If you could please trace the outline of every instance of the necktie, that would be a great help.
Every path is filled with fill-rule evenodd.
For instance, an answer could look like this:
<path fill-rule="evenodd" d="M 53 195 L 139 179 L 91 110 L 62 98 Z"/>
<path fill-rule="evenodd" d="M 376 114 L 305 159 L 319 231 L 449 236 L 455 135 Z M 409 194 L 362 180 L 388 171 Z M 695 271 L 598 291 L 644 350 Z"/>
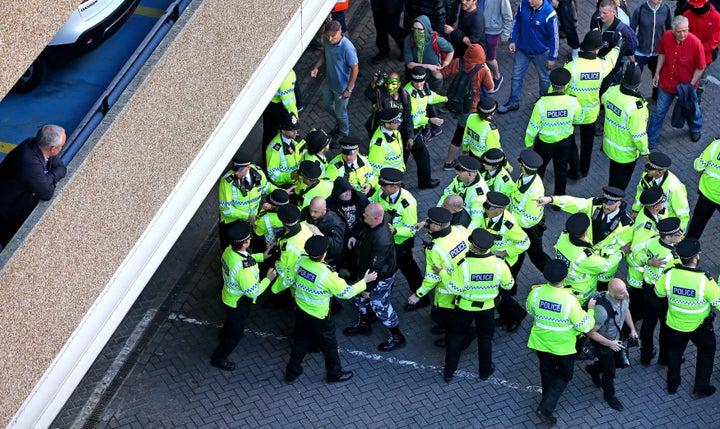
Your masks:
<path fill-rule="evenodd" d="M 345 173 L 344 175 L 346 179 L 349 178 L 350 173 L 355 170 L 354 165 L 355 164 L 347 164 L 345 168 Z"/>
<path fill-rule="evenodd" d="M 247 177 L 243 179 L 243 183 L 246 189 L 251 189 L 252 187 L 252 186 L 249 179 Z"/>

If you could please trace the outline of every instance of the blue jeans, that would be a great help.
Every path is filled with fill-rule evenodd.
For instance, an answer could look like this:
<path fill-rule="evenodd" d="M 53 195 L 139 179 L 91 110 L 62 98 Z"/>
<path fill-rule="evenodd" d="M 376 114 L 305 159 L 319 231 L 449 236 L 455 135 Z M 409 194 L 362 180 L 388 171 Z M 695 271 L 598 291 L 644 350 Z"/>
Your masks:
<path fill-rule="evenodd" d="M 511 93 L 507 104 L 519 104 L 524 78 L 530 63 L 532 62 L 539 76 L 539 96 L 547 93 L 550 85 L 549 76 L 549 71 L 547 68 L 548 52 L 536 54 L 527 54 L 520 50 L 516 50 L 515 55 L 512 80 L 511 85 Z"/>
<path fill-rule="evenodd" d="M 339 131 L 342 136 L 349 136 L 349 122 L 347 108 L 349 98 L 343 98 L 342 94 L 333 90 L 325 83 L 323 86 L 323 106 L 326 111 L 335 117 Z"/>
<path fill-rule="evenodd" d="M 658 97 L 656 106 L 649 118 L 647 131 L 648 133 L 648 141 L 649 149 L 654 149 L 661 131 L 665 117 L 673 102 L 677 95 L 665 91 L 658 86 Z M 702 114 L 699 106 L 696 102 L 695 109 L 695 115 L 688 120 L 688 124 L 690 132 L 700 132 L 702 127 Z"/>

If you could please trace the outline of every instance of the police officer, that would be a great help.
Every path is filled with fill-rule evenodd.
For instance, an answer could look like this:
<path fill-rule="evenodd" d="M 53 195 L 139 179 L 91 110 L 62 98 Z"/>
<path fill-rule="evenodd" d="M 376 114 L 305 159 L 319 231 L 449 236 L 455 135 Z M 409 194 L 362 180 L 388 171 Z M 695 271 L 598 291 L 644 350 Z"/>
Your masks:
<path fill-rule="evenodd" d="M 235 157 L 232 162 L 232 167 L 220 180 L 218 189 L 219 199 L 220 221 L 219 228 L 220 244 L 223 249 L 230 243 L 227 234 L 229 226 L 236 221 L 245 221 L 251 224 L 254 223 L 259 210 L 262 195 L 270 193 L 275 187 L 268 182 L 263 171 L 255 166 L 248 159 Z"/>
<path fill-rule="evenodd" d="M 263 150 L 265 150 L 270 142 L 277 133 L 282 122 L 285 116 L 288 111 L 299 117 L 298 104 L 298 100 L 295 93 L 296 77 L 295 71 L 291 70 L 281 84 L 263 113 L 263 139 L 262 137 Z"/>
<path fill-rule="evenodd" d="M 320 166 L 321 170 L 320 178 L 329 180 L 331 184 L 335 178 L 330 175 L 329 166 L 329 161 L 327 158 L 327 154 L 330 148 L 332 137 L 321 128 L 313 128 L 306 136 L 306 152 L 304 153 L 303 160 L 314 161 Z"/>
<path fill-rule="evenodd" d="M 527 296 L 526 309 L 534 320 L 528 342 L 528 347 L 535 350 L 538 356 L 542 386 L 542 398 L 536 412 L 543 421 L 554 424 L 557 420 L 553 413 L 559 399 L 573 375 L 574 368 L 575 338 L 577 333 L 587 333 L 594 325 L 594 309 L 584 311 L 573 294 L 563 287 L 564 280 L 567 274 L 567 267 L 564 261 L 554 259 L 546 263 L 543 274 L 548 283 L 534 287 Z"/>
<path fill-rule="evenodd" d="M 390 333 L 390 337 L 378 346 L 378 351 L 391 351 L 406 344 L 406 340 L 399 327 L 399 317 L 392 304 L 390 296 L 397 269 L 397 259 L 395 249 L 392 245 L 393 237 L 385 217 L 385 211 L 380 203 L 371 203 L 365 209 L 363 215 L 364 229 L 357 244 L 358 271 L 371 270 L 377 272 L 377 280 L 368 282 L 365 294 L 360 297 L 356 298 L 356 305 L 359 311 L 358 321 L 355 325 L 344 328 L 343 333 L 348 336 L 357 335 L 369 335 L 373 332 L 369 322 L 373 314 L 381 320 Z"/>
<path fill-rule="evenodd" d="M 580 152 L 579 157 L 574 135 L 571 135 L 571 146 L 569 160 L 570 171 L 569 178 L 574 179 L 579 179 L 588 175 L 590 167 L 595 127 L 600 111 L 600 89 L 603 79 L 611 73 L 617 61 L 620 51 L 620 46 L 614 46 L 605 57 L 598 57 L 597 53 L 603 45 L 602 33 L 597 30 L 587 32 L 580 46 L 580 51 L 578 56 L 565 64 L 564 68 L 570 72 L 571 78 L 565 93 L 576 97 L 583 110 L 583 119 L 578 125 L 580 136 Z"/>
<path fill-rule="evenodd" d="M 667 301 L 659 299 L 654 293 L 655 285 L 665 270 L 679 263 L 675 247 L 682 239 L 682 231 L 680 227 L 680 220 L 676 217 L 669 217 L 657 222 L 658 235 L 650 239 L 646 247 L 642 247 L 635 251 L 631 256 L 636 265 L 640 267 L 643 275 L 642 296 L 636 305 L 641 305 L 644 311 L 644 317 L 640 335 L 641 343 L 641 362 L 642 366 L 648 366 L 655 353 L 654 346 L 654 331 L 658 321 L 660 321 L 660 327 L 659 344 L 660 350 L 658 362 L 663 365 L 667 364 L 667 349 L 666 345 L 667 329 L 665 320 L 667 309 Z"/>
<path fill-rule="evenodd" d="M 521 173 L 510 197 L 510 211 L 529 238 L 530 244 L 527 252 L 532 262 L 538 270 L 542 271 L 549 257 L 544 251 L 542 245 L 542 237 L 545 229 L 544 216 L 544 208 L 536 202 L 537 198 L 544 195 L 544 188 L 541 177 L 537 173 L 543 162 L 542 158 L 538 153 L 531 150 L 523 150 L 520 154 L 519 160 Z M 513 271 L 515 277 L 520 269 L 524 260 L 524 253 L 520 253 L 516 267 Z"/>
<path fill-rule="evenodd" d="M 409 287 L 414 294 L 423 282 L 423 276 L 413 256 L 414 236 L 416 231 L 415 226 L 417 222 L 417 201 L 407 189 L 402 188 L 403 175 L 401 171 L 391 168 L 382 168 L 380 176 L 379 185 L 380 189 L 372 195 L 369 202 L 380 203 L 389 219 L 390 229 L 394 238 L 395 248 L 397 255 L 398 267 L 406 279 Z M 411 311 L 429 304 L 429 299 L 425 298 L 416 305 L 405 305 L 405 311 Z"/>
<path fill-rule="evenodd" d="M 300 258 L 293 271 L 293 281 L 296 285 L 295 300 L 297 307 L 295 311 L 295 328 L 290 358 L 285 371 L 285 382 L 292 383 L 303 373 L 302 362 L 312 342 L 319 343 L 325 362 L 327 383 L 344 382 L 353 378 L 353 371 L 343 371 L 339 359 L 334 320 L 330 311 L 330 301 L 333 296 L 343 299 L 348 299 L 365 291 L 366 283 L 376 279 L 378 273 L 367 271 L 361 280 L 351 285 L 346 284 L 324 260 L 328 245 L 327 237 L 316 235 L 307 240 L 303 249 L 307 255 Z"/>
<path fill-rule="evenodd" d="M 432 242 L 425 246 L 426 268 L 424 278 L 421 285 L 408 299 L 408 306 L 416 306 L 421 298 L 427 295 L 431 290 L 435 290 L 433 305 L 431 312 L 431 318 L 438 326 L 446 328 L 454 307 L 454 299 L 447 287 L 447 283 L 441 280 L 440 276 L 432 270 L 434 266 L 440 267 L 451 275 L 458 263 L 465 255 L 469 248 L 467 229 L 461 226 L 451 226 L 452 214 L 447 210 L 441 207 L 429 208 L 426 223 Z M 438 345 L 444 346 L 446 342 L 439 342 Z"/>
<path fill-rule="evenodd" d="M 668 170 L 672 162 L 669 156 L 660 152 L 654 151 L 649 154 L 645 166 L 645 170 L 637 186 L 635 201 L 632 208 L 634 218 L 642 207 L 639 200 L 642 191 L 653 186 L 658 186 L 662 189 L 667 201 L 668 216 L 678 217 L 681 222 L 681 227 L 684 231 L 687 228 L 690 216 L 686 187 L 677 176 Z"/>
<path fill-rule="evenodd" d="M 493 148 L 500 148 L 500 135 L 496 124 L 493 119 L 493 115 L 497 111 L 498 103 L 493 97 L 488 96 L 481 98 L 477 105 L 475 114 L 470 114 L 468 117 L 462 140 L 462 154 L 471 156 L 475 158 L 480 159 L 487 150 Z"/>
<path fill-rule="evenodd" d="M 720 165 L 717 161 L 720 156 L 720 139 L 715 139 L 710 144 L 694 162 L 694 169 L 701 173 L 698 186 L 698 199 L 696 203 L 688 229 L 688 237 L 699 238 L 702 234 L 707 223 L 712 215 L 716 210 L 720 212 Z"/>
<path fill-rule="evenodd" d="M 263 205 L 263 209 L 258 214 L 254 226 L 254 231 L 257 236 L 264 237 L 266 245 L 272 242 L 276 242 L 279 234 L 284 230 L 283 224 L 278 217 L 277 211 L 280 207 L 289 203 L 289 198 L 287 192 L 281 189 L 276 189 L 267 197 L 266 201 Z"/>
<path fill-rule="evenodd" d="M 512 194 L 515 184 L 506 166 L 509 166 L 505 155 L 501 149 L 497 148 L 490 148 L 481 157 L 483 169 L 483 178 L 491 191 L 499 192 L 509 196 Z"/>
<path fill-rule="evenodd" d="M 287 188 L 297 183 L 297 174 L 295 173 L 303 157 L 303 153 L 305 149 L 305 141 L 298 138 L 299 123 L 297 117 L 288 111 L 281 124 L 279 133 L 272 139 L 265 152 L 266 160 L 266 167 L 269 178 L 275 185 Z"/>
<path fill-rule="evenodd" d="M 436 206 L 442 206 L 445 199 L 450 195 L 459 195 L 463 200 L 464 207 L 471 217 L 470 230 L 477 228 L 482 224 L 483 210 L 483 204 L 486 199 L 486 195 L 489 189 L 479 172 L 482 165 L 477 159 L 469 156 L 461 155 L 458 159 L 455 169 L 456 176 L 445 189 Z"/>
<path fill-rule="evenodd" d="M 326 179 L 321 178 L 322 170 L 319 163 L 314 161 L 304 160 L 299 164 L 298 173 L 299 183 L 295 190 L 296 195 L 299 197 L 298 207 L 301 209 L 309 205 L 310 201 L 317 196 L 325 198 L 330 196 L 334 185 Z"/>
<path fill-rule="evenodd" d="M 484 212 L 483 223 L 481 227 L 491 233 L 494 237 L 495 241 L 490 250 L 497 256 L 503 258 L 510 268 L 514 279 L 521 268 L 517 266 L 519 261 L 519 256 L 525 252 L 530 246 L 530 240 L 525 230 L 521 228 L 516 218 L 507 208 L 510 203 L 510 198 L 503 194 L 494 191 L 490 191 L 487 196 L 487 200 L 484 204 Z M 516 287 L 513 287 L 512 294 L 516 294 Z"/>
<path fill-rule="evenodd" d="M 396 108 L 389 108 L 381 110 L 380 115 L 381 124 L 377 129 L 371 138 L 370 143 L 368 159 L 373 169 L 376 176 L 379 176 L 381 168 L 393 168 L 403 172 L 405 171 L 405 164 L 403 156 L 403 144 L 399 129 L 400 124 L 402 123 L 401 110 Z"/>
<path fill-rule="evenodd" d="M 572 95 L 565 94 L 565 87 L 570 80 L 571 76 L 569 71 L 563 68 L 555 68 L 550 74 L 550 79 L 552 86 L 552 92 L 539 98 L 534 107 L 527 128 L 525 138 L 525 147 L 530 148 L 535 147 L 536 152 L 542 157 L 542 164 L 538 170 L 539 176 L 544 177 L 546 167 L 552 158 L 555 175 L 555 195 L 563 195 L 566 189 L 568 162 L 571 144 L 571 138 L 574 132 L 574 124 L 580 123 L 583 119 L 583 110 L 577 99 Z"/>
<path fill-rule="evenodd" d="M 494 237 L 484 229 L 479 228 L 473 231 L 470 237 L 470 251 L 460 260 L 452 273 L 444 269 L 438 271 L 447 289 L 454 297 L 455 307 L 448 324 L 448 341 L 445 359 L 444 380 L 449 382 L 457 368 L 464 339 L 472 332 L 471 323 L 475 321 L 475 333 L 478 343 L 478 370 L 480 379 L 486 380 L 493 374 L 495 367 L 492 361 L 492 340 L 494 333 L 494 301 L 499 293 L 499 288 L 509 289 L 514 285 L 514 280 L 507 264 L 500 258 L 491 253 L 490 249 L 494 244 Z M 432 266 L 434 271 L 442 266 Z"/>
<path fill-rule="evenodd" d="M 667 385 L 669 394 L 675 394 L 680 384 L 680 369 L 683 353 L 689 340 L 693 342 L 697 349 L 696 375 L 693 392 L 698 398 L 715 394 L 715 387 L 709 384 L 711 376 L 716 345 L 716 339 L 713 330 L 713 320 L 712 307 L 720 309 L 720 289 L 715 281 L 706 273 L 697 268 L 700 258 L 700 243 L 694 238 L 683 239 L 677 246 L 677 252 L 682 264 L 672 268 L 664 273 L 655 286 L 655 292 L 660 298 L 667 297 L 668 302 L 667 323 L 668 364 Z"/>
<path fill-rule="evenodd" d="M 333 183 L 337 177 L 343 177 L 349 181 L 353 188 L 367 195 L 377 184 L 378 179 L 374 171 L 367 158 L 359 153 L 359 139 L 351 137 L 343 137 L 340 141 L 340 146 L 341 152 L 331 160 L 328 166 L 328 176 Z"/>
<path fill-rule="evenodd" d="M 608 281 L 615 273 L 622 258 L 622 252 L 617 252 L 603 257 L 594 250 L 592 244 L 587 241 L 587 235 L 590 225 L 590 220 L 585 213 L 575 213 L 568 218 L 565 224 L 565 230 L 560 236 L 555 246 L 555 257 L 565 262 L 568 267 L 567 281 L 581 305 L 585 306 L 588 300 L 597 290 L 598 279 Z"/>
<path fill-rule="evenodd" d="M 621 84 L 610 87 L 600 98 L 605 110 L 604 131 L 602 150 L 610 160 L 608 185 L 625 190 L 630 181 L 637 159 L 641 156 L 647 156 L 649 152 L 648 147 L 647 124 L 649 114 L 646 102 L 638 91 L 641 80 L 641 72 L 639 67 L 633 63 L 627 63 Z"/>
<path fill-rule="evenodd" d="M 623 200 L 625 192 L 615 187 L 605 186 L 603 190 L 603 196 L 594 198 L 579 198 L 571 196 L 547 196 L 541 197 L 536 200 L 540 205 L 551 204 L 569 213 L 583 213 L 588 216 L 591 221 L 591 227 L 587 233 L 587 239 L 594 247 L 604 249 L 609 253 L 619 250 L 616 246 L 616 236 L 632 226 L 633 222 L 627 210 L 627 204 Z"/>
<path fill-rule="evenodd" d="M 300 210 L 295 206 L 291 204 L 284 204 L 278 210 L 278 218 L 283 223 L 284 231 L 278 242 L 278 246 L 280 250 L 280 256 L 276 264 L 276 269 L 278 273 L 278 279 L 272 284 L 272 292 L 276 294 L 292 287 L 292 275 L 295 265 L 303 253 L 305 242 L 313 235 L 313 231 L 306 222 L 300 222 Z"/>
<path fill-rule="evenodd" d="M 222 256 L 223 282 L 222 299 L 226 314 L 226 321 L 220 333 L 220 343 L 213 353 L 211 359 L 211 364 L 224 371 L 233 371 L 237 366 L 227 359 L 243 336 L 244 328 L 250 310 L 250 306 L 255 303 L 258 296 L 264 292 L 277 275 L 274 268 L 269 268 L 266 277 L 261 281 L 257 263 L 262 262 L 270 250 L 266 250 L 265 254 L 250 254 L 249 249 L 252 233 L 252 227 L 247 222 L 242 221 L 232 224 L 228 229 L 228 235 L 231 245 L 226 248 Z"/>

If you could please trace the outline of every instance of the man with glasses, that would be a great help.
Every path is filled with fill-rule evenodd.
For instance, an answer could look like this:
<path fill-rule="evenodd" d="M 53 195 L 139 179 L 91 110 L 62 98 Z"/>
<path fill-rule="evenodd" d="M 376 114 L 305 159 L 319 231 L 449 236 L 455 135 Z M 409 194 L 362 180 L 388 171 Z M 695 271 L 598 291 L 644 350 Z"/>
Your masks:
<path fill-rule="evenodd" d="M 45 125 L 39 130 L 34 138 L 29 138 L 25 140 L 9 153 L 0 165 L 0 250 L 7 245 L 26 219 L 41 200 L 45 201 L 51 199 L 55 191 L 57 183 L 66 176 L 66 167 L 59 155 L 66 140 L 65 130 L 61 127 L 56 125 Z"/>
<path fill-rule="evenodd" d="M 347 38 L 343 37 L 341 23 L 333 20 L 326 24 L 324 35 L 323 46 L 318 59 L 310 73 L 312 78 L 317 77 L 319 68 L 324 62 L 326 66 L 325 81 L 323 87 L 323 105 L 326 111 L 334 115 L 338 126 L 332 131 L 334 135 L 345 136 L 349 135 L 349 122 L 347 110 L 347 104 L 354 88 L 359 71 L 357 52 L 355 47 Z"/>
<path fill-rule="evenodd" d="M 632 207 L 633 215 L 634 219 L 642 208 L 639 200 L 642 191 L 653 186 L 658 186 L 662 188 L 663 192 L 667 199 L 668 216 L 674 216 L 679 218 L 681 223 L 680 227 L 684 230 L 687 228 L 690 217 L 689 205 L 687 197 L 687 193 L 685 185 L 679 180 L 677 176 L 668 170 L 672 162 L 669 156 L 660 152 L 651 152 L 648 157 L 645 166 L 645 171 L 642 175 L 637 187 L 635 201 Z"/>

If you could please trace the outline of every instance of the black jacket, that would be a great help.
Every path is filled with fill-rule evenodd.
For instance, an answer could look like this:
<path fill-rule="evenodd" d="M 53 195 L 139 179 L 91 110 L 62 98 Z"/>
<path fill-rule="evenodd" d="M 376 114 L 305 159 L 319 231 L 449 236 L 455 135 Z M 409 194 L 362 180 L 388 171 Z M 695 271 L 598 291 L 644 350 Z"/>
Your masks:
<path fill-rule="evenodd" d="M 327 209 L 337 214 L 340 219 L 344 222 L 346 227 L 345 232 L 345 241 L 351 237 L 357 238 L 364 225 L 362 216 L 365 209 L 369 202 L 367 197 L 362 193 L 354 189 L 348 180 L 341 176 L 335 180 L 333 189 L 330 197 L 326 199 Z M 352 190 L 353 194 L 351 199 L 356 207 L 356 218 L 353 220 L 347 219 L 340 209 L 342 205 L 338 195 L 348 190 Z"/>
<path fill-rule="evenodd" d="M 366 224 L 362 223 L 365 226 L 360 235 L 357 247 L 358 263 L 358 271 L 359 275 L 363 275 L 366 270 L 377 271 L 377 280 L 383 280 L 393 275 L 397 270 L 397 261 L 394 240 L 392 233 L 387 222 L 383 222 L 375 228 L 371 228 Z M 367 284 L 367 290 L 371 290 L 376 287 L 377 281 Z"/>
<path fill-rule="evenodd" d="M 328 248 L 325 262 L 332 266 L 336 265 L 338 257 L 342 254 L 345 242 L 345 224 L 341 218 L 334 212 L 328 210 L 326 214 L 316 222 L 309 214 L 309 207 L 304 207 L 301 212 L 301 220 L 305 221 L 316 226 L 328 239 Z"/>

